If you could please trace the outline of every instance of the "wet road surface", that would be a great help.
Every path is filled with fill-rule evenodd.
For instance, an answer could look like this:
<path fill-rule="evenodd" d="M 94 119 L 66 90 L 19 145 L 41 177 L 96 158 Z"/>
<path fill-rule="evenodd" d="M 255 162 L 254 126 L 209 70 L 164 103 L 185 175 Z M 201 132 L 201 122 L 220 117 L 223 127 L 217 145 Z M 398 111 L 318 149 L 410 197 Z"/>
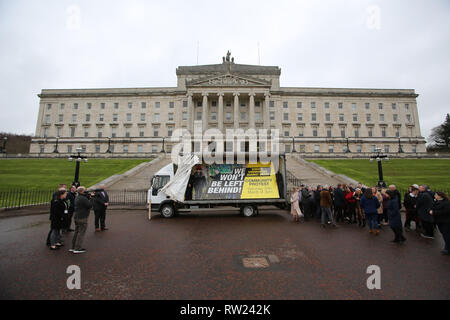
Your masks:
<path fill-rule="evenodd" d="M 88 253 L 73 255 L 67 251 L 73 234 L 63 235 L 66 245 L 58 251 L 51 251 L 44 245 L 49 226 L 48 215 L 39 215 L 0 219 L 0 299 L 305 299 L 450 299 L 450 257 L 439 255 L 443 245 L 442 237 L 438 232 L 435 240 L 423 239 L 414 232 L 404 233 L 408 240 L 403 246 L 391 243 L 394 234 L 386 226 L 378 237 L 369 234 L 367 228 L 341 224 L 339 229 L 322 229 L 317 221 L 294 224 L 285 210 L 262 210 L 258 217 L 244 218 L 233 212 L 183 214 L 173 219 L 163 219 L 159 215 L 148 221 L 146 210 L 110 210 L 107 214 L 108 231 L 95 233 L 91 214 L 84 244 Z M 70 264 L 81 267 L 81 290 L 68 290 L 66 284 L 69 275 L 65 271 Z M 365 272 L 370 265 L 378 265 L 381 269 L 381 290 L 367 290 L 366 282 L 370 275 Z"/>

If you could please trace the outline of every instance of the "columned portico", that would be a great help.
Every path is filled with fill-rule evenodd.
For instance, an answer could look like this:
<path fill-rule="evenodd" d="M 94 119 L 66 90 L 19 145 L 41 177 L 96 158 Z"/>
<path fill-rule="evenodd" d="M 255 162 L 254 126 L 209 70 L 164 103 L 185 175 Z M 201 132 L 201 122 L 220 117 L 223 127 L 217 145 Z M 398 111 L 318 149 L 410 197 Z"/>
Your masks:
<path fill-rule="evenodd" d="M 265 93 L 264 109 L 263 114 L 264 112 L 264 127 L 269 130 L 270 128 L 270 114 L 269 107 L 270 101 L 269 103 L 270 95 L 269 93 Z"/>
<path fill-rule="evenodd" d="M 203 130 L 205 130 L 205 132 L 208 128 L 209 117 L 208 112 L 208 94 L 207 92 L 203 92 L 202 94 L 203 98 L 202 107 L 202 118 Z"/>
<path fill-rule="evenodd" d="M 250 92 L 249 95 L 249 128 L 255 129 L 255 99 L 254 101 L 255 94 L 254 92 Z"/>
<path fill-rule="evenodd" d="M 221 92 L 220 92 L 216 95 L 218 95 L 218 113 L 217 117 L 218 121 L 218 128 L 222 133 L 223 131 L 223 98 L 224 94 Z"/>
<path fill-rule="evenodd" d="M 187 124 L 188 122 L 187 129 L 190 131 L 188 132 L 193 132 L 194 111 L 193 104 L 193 95 L 192 93 L 188 93 L 188 103 L 187 120 Z"/>
<path fill-rule="evenodd" d="M 234 97 L 234 127 L 235 129 L 239 128 L 239 95 L 241 95 L 237 92 L 235 92 L 233 93 Z"/>

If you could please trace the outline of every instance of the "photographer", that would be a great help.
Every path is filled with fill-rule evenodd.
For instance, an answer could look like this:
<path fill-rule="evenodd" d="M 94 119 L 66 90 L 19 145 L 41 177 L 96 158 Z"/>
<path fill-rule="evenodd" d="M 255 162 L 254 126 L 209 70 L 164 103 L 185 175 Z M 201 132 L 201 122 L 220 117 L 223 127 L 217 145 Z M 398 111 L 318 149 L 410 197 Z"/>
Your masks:
<path fill-rule="evenodd" d="M 92 206 L 92 202 L 89 196 L 86 192 L 86 188 L 82 186 L 77 188 L 78 195 L 75 199 L 74 221 L 75 223 L 75 229 L 74 236 L 72 242 L 72 249 L 68 250 L 74 253 L 83 253 L 87 251 L 82 246 L 84 235 L 86 231 L 87 227 L 88 219 Z"/>
<path fill-rule="evenodd" d="M 95 217 L 95 232 L 104 231 L 109 229 L 105 227 L 106 210 L 109 204 L 109 197 L 107 193 L 104 189 L 104 185 L 100 185 L 100 188 L 96 190 L 95 191 L 93 198 L 93 205 Z"/>

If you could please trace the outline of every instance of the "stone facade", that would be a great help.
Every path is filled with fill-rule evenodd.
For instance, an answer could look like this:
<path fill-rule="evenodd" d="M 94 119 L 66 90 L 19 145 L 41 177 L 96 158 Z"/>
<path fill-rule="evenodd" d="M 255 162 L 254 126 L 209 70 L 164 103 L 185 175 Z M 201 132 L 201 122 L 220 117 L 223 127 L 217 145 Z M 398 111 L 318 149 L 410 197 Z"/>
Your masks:
<path fill-rule="evenodd" d="M 289 152 L 294 151 L 307 155 L 328 156 L 343 155 L 348 156 L 369 153 L 377 146 L 387 153 L 398 153 L 400 145 L 404 155 L 425 153 L 425 140 L 421 135 L 416 101 L 417 95 L 413 89 L 367 89 L 280 87 L 280 67 L 237 64 L 227 55 L 221 64 L 197 66 L 181 66 L 176 69 L 178 87 L 106 89 L 43 89 L 39 95 L 40 101 L 36 132 L 30 148 L 31 154 L 72 153 L 80 146 L 92 155 L 101 156 L 111 155 L 126 156 L 142 155 L 171 150 L 169 138 L 176 128 L 185 128 L 192 132 L 194 120 L 201 120 L 204 128 L 217 128 L 223 132 L 228 128 L 280 129 L 281 151 Z M 348 144 L 350 152 L 346 152 Z"/>

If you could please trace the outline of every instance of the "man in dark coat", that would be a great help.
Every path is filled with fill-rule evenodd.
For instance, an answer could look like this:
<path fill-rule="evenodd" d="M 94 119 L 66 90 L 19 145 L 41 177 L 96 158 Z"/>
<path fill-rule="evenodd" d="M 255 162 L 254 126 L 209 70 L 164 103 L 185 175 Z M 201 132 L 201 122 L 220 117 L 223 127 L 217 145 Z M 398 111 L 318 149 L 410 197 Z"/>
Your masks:
<path fill-rule="evenodd" d="M 65 218 L 65 225 L 63 230 L 65 230 L 62 232 L 72 232 L 75 230 L 71 228 L 72 219 L 73 215 L 75 206 L 76 188 L 73 184 L 66 196 L 66 202 L 68 206 L 68 213 Z"/>
<path fill-rule="evenodd" d="M 100 188 L 96 190 L 95 195 L 93 199 L 93 205 L 95 217 L 95 231 L 97 232 L 101 230 L 102 231 L 108 230 L 108 229 L 105 225 L 106 214 L 106 210 L 109 204 L 109 197 L 107 193 L 104 188 L 106 187 L 104 185 L 100 185 Z"/>
<path fill-rule="evenodd" d="M 336 216 L 336 222 L 343 222 L 344 220 L 344 211 L 345 202 L 344 193 L 342 189 L 342 185 L 338 184 L 336 189 L 334 191 L 334 205 Z"/>
<path fill-rule="evenodd" d="M 433 198 L 428 189 L 428 185 L 421 185 L 419 188 L 419 193 L 416 204 L 417 213 L 421 221 L 422 226 L 424 231 L 421 236 L 428 239 L 434 239 L 434 223 L 433 216 L 429 214 L 433 204 Z"/>
<path fill-rule="evenodd" d="M 402 243 L 407 240 L 403 235 L 402 224 L 399 204 L 398 201 L 398 196 L 396 192 L 392 190 L 388 190 L 386 193 L 389 198 L 388 203 L 388 207 L 389 225 L 394 232 L 395 238 L 392 242 L 397 243 Z"/>
<path fill-rule="evenodd" d="M 395 185 L 391 185 L 390 184 L 389 189 L 397 199 L 398 205 L 400 210 L 402 208 L 401 195 L 399 191 L 397 189 Z"/>
<path fill-rule="evenodd" d="M 316 210 L 315 215 L 316 213 L 316 218 L 319 219 L 321 218 L 321 214 L 320 199 L 320 194 L 322 190 L 322 186 L 318 185 L 315 191 L 314 192 L 315 210 Z"/>

